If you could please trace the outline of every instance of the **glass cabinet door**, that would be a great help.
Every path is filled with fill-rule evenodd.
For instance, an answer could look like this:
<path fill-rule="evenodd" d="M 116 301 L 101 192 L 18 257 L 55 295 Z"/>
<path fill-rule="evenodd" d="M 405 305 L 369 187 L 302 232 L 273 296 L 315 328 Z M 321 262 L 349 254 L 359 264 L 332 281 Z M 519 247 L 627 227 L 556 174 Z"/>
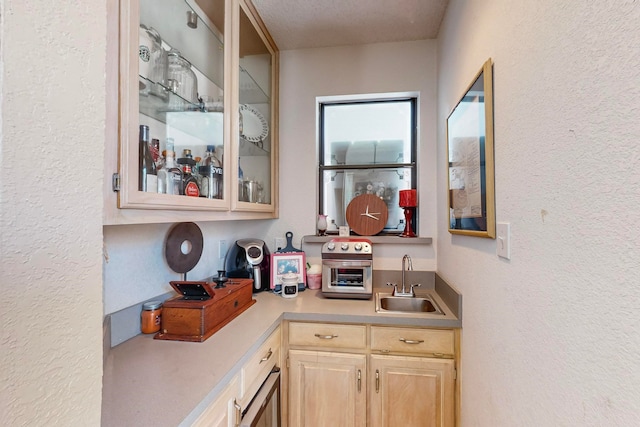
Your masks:
<path fill-rule="evenodd" d="M 138 39 L 130 41 L 129 70 L 122 70 L 130 76 L 129 95 L 136 93 L 129 104 L 132 111 L 120 113 L 129 116 L 126 132 L 122 137 L 125 152 L 121 159 L 125 167 L 121 167 L 122 182 L 119 203 L 120 208 L 221 210 L 229 207 L 229 195 L 224 183 L 225 155 L 225 84 L 225 0 L 139 0 L 137 9 L 132 2 L 129 33 L 133 39 L 138 32 Z M 131 120 L 138 109 L 138 124 Z M 142 135 L 148 136 L 148 141 L 140 141 Z M 133 52 L 133 46 L 137 46 L 137 52 Z"/>
<path fill-rule="evenodd" d="M 270 46 L 251 13 L 245 10 L 245 4 L 240 1 L 239 16 L 239 47 L 238 102 L 239 106 L 237 156 L 237 190 L 233 206 L 234 210 L 248 210 L 267 211 L 272 210 L 275 203 L 276 193 L 273 175 L 275 146 L 274 127 L 275 122 L 273 101 L 274 49 Z"/>

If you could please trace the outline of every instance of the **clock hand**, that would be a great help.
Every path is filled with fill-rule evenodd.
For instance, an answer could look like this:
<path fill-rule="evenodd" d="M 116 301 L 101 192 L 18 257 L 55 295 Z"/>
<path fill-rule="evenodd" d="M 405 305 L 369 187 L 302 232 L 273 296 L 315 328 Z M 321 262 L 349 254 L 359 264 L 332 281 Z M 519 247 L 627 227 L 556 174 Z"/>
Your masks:
<path fill-rule="evenodd" d="M 367 216 L 376 220 L 379 220 L 379 218 L 374 216 L 373 214 L 367 214 L 369 213 L 365 214 Z"/>

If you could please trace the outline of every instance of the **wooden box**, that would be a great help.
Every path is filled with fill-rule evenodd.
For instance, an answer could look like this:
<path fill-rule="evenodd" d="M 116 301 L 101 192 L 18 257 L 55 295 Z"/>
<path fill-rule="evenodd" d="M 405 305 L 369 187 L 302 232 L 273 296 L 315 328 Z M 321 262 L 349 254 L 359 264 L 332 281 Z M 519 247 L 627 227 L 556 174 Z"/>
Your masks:
<path fill-rule="evenodd" d="M 224 288 L 214 288 L 214 283 L 200 282 L 171 282 L 172 286 L 180 295 L 165 301 L 162 308 L 161 329 L 154 337 L 155 339 L 203 342 L 212 335 L 256 302 L 252 297 L 253 279 L 229 279 L 225 284 Z M 191 292 L 194 288 L 198 291 Z"/>

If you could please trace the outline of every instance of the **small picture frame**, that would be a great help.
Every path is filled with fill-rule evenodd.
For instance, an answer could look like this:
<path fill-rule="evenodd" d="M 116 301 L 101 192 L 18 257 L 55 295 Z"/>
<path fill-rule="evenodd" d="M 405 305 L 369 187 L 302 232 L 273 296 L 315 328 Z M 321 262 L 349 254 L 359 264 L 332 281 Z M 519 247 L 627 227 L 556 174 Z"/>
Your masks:
<path fill-rule="evenodd" d="M 304 252 L 271 253 L 271 289 L 278 292 L 282 289 L 282 276 L 289 273 L 293 273 L 298 275 L 298 291 L 303 291 L 306 286 L 306 261 Z"/>

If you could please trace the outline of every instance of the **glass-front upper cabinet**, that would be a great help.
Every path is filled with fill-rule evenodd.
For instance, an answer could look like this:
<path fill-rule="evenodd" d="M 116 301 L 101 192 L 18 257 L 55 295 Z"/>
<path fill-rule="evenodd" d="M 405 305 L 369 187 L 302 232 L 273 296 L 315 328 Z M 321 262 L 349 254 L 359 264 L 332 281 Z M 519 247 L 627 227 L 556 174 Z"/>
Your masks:
<path fill-rule="evenodd" d="M 113 220 L 106 219 L 105 223 L 151 222 L 181 220 L 256 219 L 276 216 L 277 181 L 273 176 L 276 144 L 273 108 L 275 56 L 277 51 L 251 3 L 240 0 L 120 0 L 120 88 L 119 119 L 120 123 L 118 169 L 112 180 L 118 208 Z M 147 210 L 172 211 L 154 214 L 159 218 L 149 220 L 121 219 L 135 217 L 131 211 L 149 219 L 155 215 Z"/>
<path fill-rule="evenodd" d="M 237 169 L 234 161 L 234 168 L 237 172 L 238 181 L 234 193 L 232 208 L 236 210 L 263 211 L 274 211 L 278 192 L 275 186 L 274 169 L 276 143 L 276 117 L 274 99 L 277 87 L 274 77 L 275 57 L 276 53 L 272 43 L 263 30 L 264 26 L 252 9 L 249 3 L 241 1 L 239 10 L 238 77 L 238 99 L 239 109 L 238 114 L 237 150 Z"/>

